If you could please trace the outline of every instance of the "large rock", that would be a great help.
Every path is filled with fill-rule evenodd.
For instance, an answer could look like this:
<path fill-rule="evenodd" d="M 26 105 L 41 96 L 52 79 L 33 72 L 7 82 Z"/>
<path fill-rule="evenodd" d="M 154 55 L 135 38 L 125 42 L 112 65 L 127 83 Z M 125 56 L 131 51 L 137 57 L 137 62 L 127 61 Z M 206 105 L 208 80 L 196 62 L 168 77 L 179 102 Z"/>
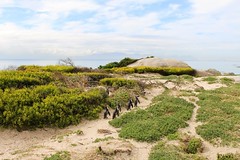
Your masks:
<path fill-rule="evenodd" d="M 129 65 L 127 66 L 130 67 L 146 66 L 153 67 L 176 67 L 187 68 L 191 67 L 187 64 L 181 61 L 170 59 L 153 58 L 144 58 L 142 59 L 141 59 L 136 62 Z"/>

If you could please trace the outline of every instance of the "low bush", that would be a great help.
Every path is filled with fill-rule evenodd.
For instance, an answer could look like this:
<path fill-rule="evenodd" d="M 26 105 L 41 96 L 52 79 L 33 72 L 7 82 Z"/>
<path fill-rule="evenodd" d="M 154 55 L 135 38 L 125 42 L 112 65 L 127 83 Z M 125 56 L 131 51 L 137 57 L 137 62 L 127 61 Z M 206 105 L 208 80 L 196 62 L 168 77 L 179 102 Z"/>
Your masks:
<path fill-rule="evenodd" d="M 122 74 L 131 73 L 158 73 L 165 76 L 170 75 L 194 75 L 195 73 L 195 71 L 191 68 L 185 68 L 169 67 L 151 67 L 141 66 L 139 67 L 128 67 L 116 68 L 112 68 L 112 71 L 116 73 L 124 73 Z"/>
<path fill-rule="evenodd" d="M 111 78 L 112 76 L 108 74 L 104 73 L 89 72 L 85 72 L 87 73 L 78 73 L 78 75 L 83 76 L 84 76 L 88 77 L 88 81 L 100 81 L 102 79 L 107 78 Z"/>
<path fill-rule="evenodd" d="M 202 147 L 202 143 L 201 139 L 197 138 L 191 138 L 187 144 L 186 148 L 186 152 L 191 154 L 195 154 L 199 151 L 200 151 Z"/>
<path fill-rule="evenodd" d="M 24 65 L 20 66 L 16 69 L 18 70 L 32 72 L 59 72 L 72 73 L 76 71 L 76 67 L 72 66 L 58 65 L 52 65 L 44 66 L 28 65 Z"/>
<path fill-rule="evenodd" d="M 120 67 L 124 67 L 128 66 L 128 65 L 133 63 L 137 61 L 139 59 L 132 59 L 127 57 L 123 59 L 119 62 L 113 62 L 109 63 L 104 66 L 99 66 L 99 69 L 108 69 Z"/>
<path fill-rule="evenodd" d="M 61 88 L 54 86 L 40 86 L 32 89 L 6 90 L 0 93 L 0 124 L 5 127 L 9 127 L 16 128 L 20 130 L 31 128 L 41 127 L 48 126 L 56 126 L 61 128 L 73 124 L 78 124 L 82 118 L 88 118 L 90 119 L 98 117 L 98 113 L 101 111 L 103 106 L 106 102 L 107 96 L 105 90 L 99 89 L 95 89 L 84 92 L 65 88 Z"/>
<path fill-rule="evenodd" d="M 100 84 L 114 87 L 118 88 L 121 87 L 126 86 L 124 87 L 135 88 L 133 87 L 137 86 L 137 81 L 133 80 L 129 80 L 122 78 L 105 78 L 100 80 Z"/>
<path fill-rule="evenodd" d="M 37 85 L 41 85 L 51 83 L 49 82 L 53 81 L 52 75 L 49 73 L 32 72 L 28 72 L 10 71 L 0 71 L 0 87 L 1 89 L 12 88 L 20 88 L 33 86 Z"/>
<path fill-rule="evenodd" d="M 117 90 L 116 90 L 112 96 L 108 98 L 108 102 L 111 107 L 116 107 L 119 103 L 121 106 L 125 106 L 129 100 L 131 97 L 132 99 L 131 92 L 133 92 L 128 89 L 124 87 L 125 88 L 121 88 Z"/>

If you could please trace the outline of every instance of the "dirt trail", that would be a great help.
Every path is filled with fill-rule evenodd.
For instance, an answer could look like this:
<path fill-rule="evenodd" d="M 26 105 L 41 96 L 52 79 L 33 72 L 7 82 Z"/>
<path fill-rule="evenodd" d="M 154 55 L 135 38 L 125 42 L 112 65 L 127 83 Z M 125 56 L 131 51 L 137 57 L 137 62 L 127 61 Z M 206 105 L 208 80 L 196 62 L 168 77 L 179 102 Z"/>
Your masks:
<path fill-rule="evenodd" d="M 35 131 L 29 131 L 17 132 L 16 130 L 12 130 L 4 129 L 0 130 L 0 159 L 11 159 L 38 160 L 42 159 L 48 155 L 56 153 L 58 151 L 69 151 L 71 154 L 73 159 L 82 159 L 85 155 L 94 150 L 94 148 L 98 147 L 100 143 L 93 143 L 98 138 L 102 138 L 111 137 L 117 140 L 118 136 L 117 129 L 111 126 L 108 122 L 112 118 L 106 119 L 101 118 L 100 119 L 91 121 L 84 121 L 76 126 L 70 126 L 64 129 L 38 129 Z M 152 144 L 145 143 L 141 143 L 130 140 L 130 141 L 135 147 L 132 153 L 132 157 L 137 160 L 140 159 L 147 160 Z M 162 93 L 165 90 L 161 88 L 155 88 L 146 91 L 145 98 L 140 97 L 140 108 L 146 108 L 151 102 L 152 98 Z M 110 133 L 100 133 L 98 132 L 103 129 Z M 82 130 L 83 135 L 77 134 Z M 126 112 L 125 108 L 122 112 Z"/>

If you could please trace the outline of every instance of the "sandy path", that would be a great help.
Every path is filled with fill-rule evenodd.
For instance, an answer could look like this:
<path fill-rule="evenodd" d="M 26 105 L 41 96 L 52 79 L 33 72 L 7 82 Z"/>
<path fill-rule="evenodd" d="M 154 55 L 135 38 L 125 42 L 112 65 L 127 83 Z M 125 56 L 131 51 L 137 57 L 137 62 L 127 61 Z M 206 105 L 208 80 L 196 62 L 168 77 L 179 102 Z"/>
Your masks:
<path fill-rule="evenodd" d="M 111 126 L 108 122 L 111 118 L 107 119 L 103 119 L 102 116 L 100 119 L 91 121 L 84 121 L 76 126 L 70 126 L 64 129 L 38 129 L 35 131 L 28 131 L 18 132 L 15 130 L 10 130 L 4 129 L 0 130 L 0 159 L 14 159 L 39 160 L 45 157 L 58 151 L 68 151 L 72 154 L 72 159 L 81 159 L 95 148 L 99 146 L 98 142 L 97 144 L 92 142 L 98 138 L 112 137 L 116 139 L 118 138 L 118 134 L 117 129 Z M 134 146 L 135 148 L 133 152 L 133 159 L 137 159 L 148 160 L 148 155 L 153 144 L 144 143 L 136 142 L 130 139 L 130 141 Z M 140 97 L 141 104 L 138 106 L 145 109 L 151 102 L 152 98 L 162 93 L 165 90 L 157 87 L 150 90 L 147 90 L 145 98 Z M 103 129 L 110 131 L 111 133 L 107 134 L 99 133 L 98 130 Z M 82 131 L 84 135 L 79 135 L 75 132 Z M 127 112 L 124 108 L 122 112 Z"/>

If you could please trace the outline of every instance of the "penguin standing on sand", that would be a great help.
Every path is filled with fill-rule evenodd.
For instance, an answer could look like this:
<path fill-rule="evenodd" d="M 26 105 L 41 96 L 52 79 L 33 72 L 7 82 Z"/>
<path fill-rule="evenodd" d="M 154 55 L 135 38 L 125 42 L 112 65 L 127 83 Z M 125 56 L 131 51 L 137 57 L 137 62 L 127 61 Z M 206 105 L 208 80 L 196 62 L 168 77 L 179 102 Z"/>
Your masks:
<path fill-rule="evenodd" d="M 117 106 L 115 110 L 114 110 L 112 119 L 115 119 L 117 115 L 118 117 L 119 115 L 119 111 Z"/>
<path fill-rule="evenodd" d="M 132 109 L 130 108 L 132 107 L 133 109 L 133 103 L 131 99 L 129 99 L 127 109 L 128 110 Z"/>
<path fill-rule="evenodd" d="M 134 106 L 137 107 L 138 102 L 140 105 L 140 101 L 138 97 L 140 96 L 135 96 Z"/>
<path fill-rule="evenodd" d="M 117 108 L 119 111 L 120 113 L 121 111 L 121 106 L 118 102 Z"/>
<path fill-rule="evenodd" d="M 109 117 L 111 115 L 107 106 L 106 108 L 105 106 L 104 111 L 105 109 L 104 114 L 104 119 L 107 119 L 109 114 Z"/>

